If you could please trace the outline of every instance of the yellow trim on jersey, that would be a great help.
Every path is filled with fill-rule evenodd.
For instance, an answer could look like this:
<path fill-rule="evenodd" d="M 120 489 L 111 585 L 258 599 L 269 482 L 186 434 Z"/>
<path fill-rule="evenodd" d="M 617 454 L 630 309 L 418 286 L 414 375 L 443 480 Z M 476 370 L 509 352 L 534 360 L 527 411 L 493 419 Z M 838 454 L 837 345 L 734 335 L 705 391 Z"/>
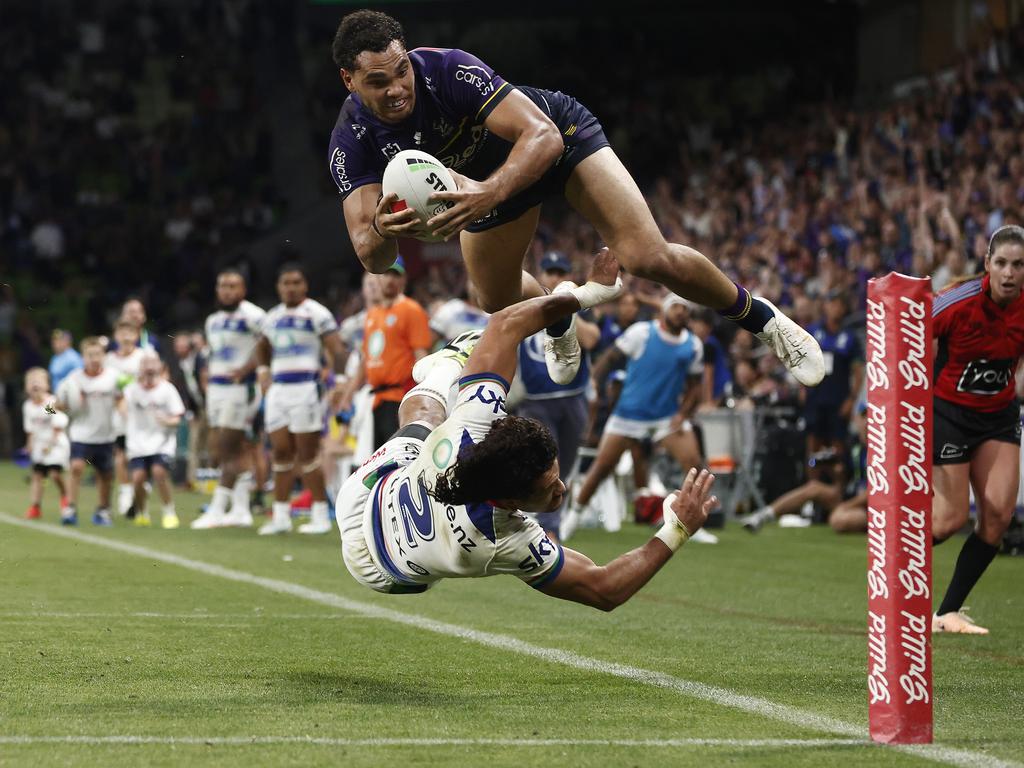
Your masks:
<path fill-rule="evenodd" d="M 503 82 L 501 86 L 497 89 L 494 92 L 484 103 L 480 108 L 475 118 L 479 118 L 480 115 L 487 106 L 508 84 L 507 82 Z"/>
<path fill-rule="evenodd" d="M 450 141 L 435 154 L 440 155 L 450 147 L 458 138 L 461 134 L 465 125 L 467 118 L 464 118 L 460 121 L 458 129 Z"/>

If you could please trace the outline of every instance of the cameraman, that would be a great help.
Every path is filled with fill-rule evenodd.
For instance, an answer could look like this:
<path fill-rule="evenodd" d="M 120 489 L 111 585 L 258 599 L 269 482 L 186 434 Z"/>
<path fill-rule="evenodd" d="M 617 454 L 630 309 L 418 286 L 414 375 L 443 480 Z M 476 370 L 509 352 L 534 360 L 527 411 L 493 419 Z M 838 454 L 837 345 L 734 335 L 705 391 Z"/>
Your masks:
<path fill-rule="evenodd" d="M 740 518 L 741 526 L 753 533 L 758 532 L 765 523 L 778 518 L 781 525 L 788 527 L 805 527 L 811 524 L 811 520 L 796 514 L 805 503 L 811 502 L 822 508 L 828 516 L 829 525 L 837 532 L 864 532 L 867 527 L 867 492 L 865 479 L 866 457 L 865 442 L 866 402 L 862 401 L 857 404 L 856 422 L 859 438 L 850 448 L 850 467 L 844 467 L 845 453 L 830 447 L 811 455 L 809 468 L 818 470 L 819 479 L 813 479 L 781 496 L 766 506 Z M 845 483 L 846 476 L 852 479 Z"/>

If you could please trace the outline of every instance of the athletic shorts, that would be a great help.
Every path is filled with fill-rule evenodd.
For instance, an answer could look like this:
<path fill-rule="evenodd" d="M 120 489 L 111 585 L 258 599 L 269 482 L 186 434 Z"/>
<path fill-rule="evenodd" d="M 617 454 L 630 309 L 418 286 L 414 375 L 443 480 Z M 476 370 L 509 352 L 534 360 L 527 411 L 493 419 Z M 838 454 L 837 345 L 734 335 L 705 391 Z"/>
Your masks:
<path fill-rule="evenodd" d="M 824 442 L 845 441 L 849 434 L 849 422 L 840 415 L 839 406 L 824 404 L 814 404 L 805 408 L 804 413 L 806 432 Z"/>
<path fill-rule="evenodd" d="M 321 433 L 324 427 L 325 409 L 321 398 L 319 384 L 313 381 L 297 383 L 275 383 L 270 386 L 266 394 L 264 406 L 266 432 L 271 433 L 284 428 L 294 434 Z"/>
<path fill-rule="evenodd" d="M 129 471 L 134 471 L 140 469 L 144 469 L 147 473 L 151 472 L 153 466 L 160 466 L 169 471 L 172 463 L 172 458 L 165 454 L 157 454 L 153 455 L 130 458 L 128 464 Z"/>
<path fill-rule="evenodd" d="M 548 199 L 562 194 L 573 170 L 585 158 L 610 145 L 598 120 L 590 111 L 571 96 L 555 91 L 549 91 L 517 86 L 520 91 L 534 102 L 555 124 L 561 132 L 564 146 L 561 156 L 549 170 L 535 183 L 501 203 L 489 214 L 471 223 L 466 229 L 470 232 L 481 232 L 517 219 L 527 211 Z"/>
<path fill-rule="evenodd" d="M 983 443 L 992 440 L 1020 445 L 1021 429 L 1020 406 L 1016 401 L 999 411 L 989 413 L 977 411 L 936 397 L 934 401 L 933 465 L 968 463 L 975 449 Z"/>
<path fill-rule="evenodd" d="M 62 472 L 67 468 L 59 464 L 55 464 L 33 463 L 32 468 L 33 473 L 46 476 L 50 471 L 55 471 Z"/>
<path fill-rule="evenodd" d="M 673 416 L 655 420 L 639 420 L 626 418 L 612 413 L 605 424 L 604 433 L 622 436 L 638 440 L 650 439 L 654 443 L 659 442 L 675 431 L 672 426 Z M 682 432 L 692 430 L 692 424 L 686 420 L 681 427 Z"/>
<path fill-rule="evenodd" d="M 116 436 L 113 444 L 115 448 L 123 452 L 126 451 L 126 435 L 122 433 Z"/>
<path fill-rule="evenodd" d="M 238 383 L 240 384 L 210 384 L 207 391 L 206 404 L 208 424 L 212 428 L 246 431 L 251 430 L 254 418 L 259 406 L 258 389 L 252 384 Z"/>
<path fill-rule="evenodd" d="M 71 442 L 71 460 L 77 459 L 82 460 L 91 465 L 99 472 L 104 474 L 110 472 L 113 467 L 113 451 L 114 443 L 93 444 L 87 443 Z"/>
<path fill-rule="evenodd" d="M 407 586 L 399 584 L 374 561 L 367 540 L 368 531 L 372 531 L 372 504 L 368 503 L 376 483 L 372 477 L 382 467 L 389 464 L 395 465 L 395 470 L 412 464 L 418 457 L 425 441 L 405 436 L 392 438 L 382 446 L 358 469 L 344 482 L 338 494 L 335 506 L 337 523 L 341 537 L 344 562 L 351 575 L 361 584 L 381 593 L 405 593 L 426 591 L 428 585 Z"/>

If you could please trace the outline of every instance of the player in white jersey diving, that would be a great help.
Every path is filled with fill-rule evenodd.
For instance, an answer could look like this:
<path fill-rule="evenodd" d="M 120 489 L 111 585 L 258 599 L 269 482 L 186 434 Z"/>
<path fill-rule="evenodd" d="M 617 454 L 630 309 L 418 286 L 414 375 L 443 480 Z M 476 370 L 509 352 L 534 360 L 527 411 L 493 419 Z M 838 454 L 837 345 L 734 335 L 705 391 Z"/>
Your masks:
<path fill-rule="evenodd" d="M 261 536 L 288 532 L 292 528 L 290 497 L 297 462 L 305 485 L 312 495 L 311 520 L 298 528 L 300 533 L 321 534 L 331 531 L 324 477 L 321 467 L 321 438 L 325 425 L 325 412 L 321 385 L 329 370 L 343 359 L 344 351 L 335 319 L 325 306 L 307 297 L 308 283 L 300 265 L 288 262 L 279 269 L 277 288 L 282 302 L 267 313 L 255 351 L 261 388 L 265 394 L 265 426 L 270 438 L 274 479 L 274 499 L 271 519 L 258 530 Z M 321 359 L 327 357 L 328 367 L 322 370 Z"/>
<path fill-rule="evenodd" d="M 600 567 L 584 555 L 550 540 L 541 527 L 522 513 L 556 510 L 564 495 L 554 438 L 540 422 L 505 414 L 504 404 L 509 382 L 515 372 L 519 342 L 558 320 L 617 296 L 619 264 L 606 248 L 596 257 L 588 283 L 515 304 L 494 314 L 477 344 L 473 333 L 461 335 L 445 348 L 420 361 L 413 375 L 420 383 L 405 396 L 400 411 L 401 428 L 341 487 L 336 506 L 345 565 L 358 582 L 381 593 L 421 593 L 441 579 L 512 574 L 545 594 L 611 611 L 642 588 L 702 524 L 717 501 L 709 492 L 715 478 L 706 471 L 690 470 L 681 489 L 665 503 L 665 524 L 649 542 Z M 460 387 L 454 405 L 448 409 L 449 391 L 457 379 Z"/>
<path fill-rule="evenodd" d="M 259 401 L 255 378 L 255 360 L 253 353 L 261 334 L 266 312 L 245 299 L 246 285 L 243 275 L 237 269 L 224 269 L 217 275 L 216 292 L 220 309 L 208 317 L 205 324 L 205 335 L 210 348 L 210 356 L 206 377 L 206 401 L 208 422 L 211 429 L 209 442 L 220 470 L 220 477 L 212 499 L 204 514 L 191 523 L 192 529 L 207 529 L 221 527 L 250 527 L 253 523 L 249 495 L 252 473 L 249 464 L 251 457 L 251 432 Z"/>

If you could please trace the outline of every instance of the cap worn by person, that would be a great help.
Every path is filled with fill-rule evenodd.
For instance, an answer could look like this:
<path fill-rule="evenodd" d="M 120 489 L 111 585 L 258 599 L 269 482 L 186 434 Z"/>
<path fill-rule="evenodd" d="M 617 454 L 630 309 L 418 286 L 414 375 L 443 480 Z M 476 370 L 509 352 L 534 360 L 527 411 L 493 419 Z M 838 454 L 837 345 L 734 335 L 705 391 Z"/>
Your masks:
<path fill-rule="evenodd" d="M 542 272 L 553 271 L 560 271 L 568 275 L 572 270 L 571 263 L 566 255 L 558 251 L 548 251 L 541 259 L 540 264 L 540 268 Z"/>
<path fill-rule="evenodd" d="M 401 275 L 406 274 L 406 270 L 403 258 L 399 253 L 395 261 L 392 265 L 388 267 L 386 271 L 393 271 Z"/>

